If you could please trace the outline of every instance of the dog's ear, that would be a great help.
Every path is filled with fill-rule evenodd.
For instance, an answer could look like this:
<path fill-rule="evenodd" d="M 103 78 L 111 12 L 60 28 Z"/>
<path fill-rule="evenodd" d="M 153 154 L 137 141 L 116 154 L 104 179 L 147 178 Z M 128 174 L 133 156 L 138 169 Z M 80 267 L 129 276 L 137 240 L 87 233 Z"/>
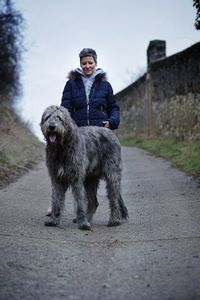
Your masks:
<path fill-rule="evenodd" d="M 72 141 L 74 136 L 75 136 L 75 133 L 77 129 L 76 128 L 73 123 L 74 122 L 70 122 L 66 127 L 65 125 L 65 141 L 68 143 Z"/>
<path fill-rule="evenodd" d="M 44 122 L 44 112 L 41 117 L 41 119 L 39 125 L 41 128 Z"/>

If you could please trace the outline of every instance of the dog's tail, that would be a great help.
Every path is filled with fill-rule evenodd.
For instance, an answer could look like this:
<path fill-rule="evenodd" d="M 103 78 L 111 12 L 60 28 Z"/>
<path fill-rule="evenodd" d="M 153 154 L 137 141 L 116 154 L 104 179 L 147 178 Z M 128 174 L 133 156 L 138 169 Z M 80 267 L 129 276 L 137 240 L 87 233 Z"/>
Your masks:
<path fill-rule="evenodd" d="M 119 206 L 122 219 L 127 219 L 129 217 L 128 212 L 128 211 L 120 194 L 119 202 Z"/>

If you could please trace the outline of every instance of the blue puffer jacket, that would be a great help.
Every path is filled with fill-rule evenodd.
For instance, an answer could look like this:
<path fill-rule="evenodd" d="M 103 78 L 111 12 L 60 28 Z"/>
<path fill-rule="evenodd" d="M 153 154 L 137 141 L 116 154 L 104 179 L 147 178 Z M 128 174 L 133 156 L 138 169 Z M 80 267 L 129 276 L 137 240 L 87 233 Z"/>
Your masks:
<path fill-rule="evenodd" d="M 119 107 L 116 103 L 114 97 L 112 88 L 110 84 L 106 79 L 106 75 L 104 72 L 96 75 L 95 79 L 91 88 L 88 104 L 86 96 L 85 89 L 81 74 L 76 70 L 69 73 L 69 79 L 64 87 L 61 105 L 68 109 L 72 117 L 78 126 L 103 126 L 103 121 L 109 121 L 110 125 L 110 129 L 117 129 L 119 125 L 120 121 L 120 116 Z"/>

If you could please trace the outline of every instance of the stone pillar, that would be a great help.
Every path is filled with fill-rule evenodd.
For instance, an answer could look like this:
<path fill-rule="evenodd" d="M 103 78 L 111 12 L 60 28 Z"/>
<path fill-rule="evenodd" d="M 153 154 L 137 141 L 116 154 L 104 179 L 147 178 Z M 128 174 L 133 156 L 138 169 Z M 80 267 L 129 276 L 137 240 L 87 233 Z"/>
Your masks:
<path fill-rule="evenodd" d="M 150 67 L 150 64 L 154 63 L 156 61 L 165 57 L 166 57 L 166 41 L 162 40 L 152 40 L 154 41 L 150 41 L 147 51 L 147 59 L 148 67 Z"/>
<path fill-rule="evenodd" d="M 146 132 L 147 136 L 153 136 L 154 132 L 153 128 L 154 128 L 153 122 L 152 105 L 152 89 L 151 68 L 151 64 L 157 61 L 158 60 L 166 57 L 166 42 L 162 40 L 152 40 L 154 41 L 150 41 L 147 51 L 147 61 L 148 65 L 146 77 L 146 86 L 145 107 L 145 114 Z"/>
<path fill-rule="evenodd" d="M 146 74 L 146 83 L 145 98 L 144 105 L 145 105 L 144 109 L 145 115 L 145 128 L 146 134 L 147 136 L 151 136 L 151 120 L 152 116 L 151 109 L 152 111 L 151 96 L 151 85 L 150 74 L 149 69 Z"/>

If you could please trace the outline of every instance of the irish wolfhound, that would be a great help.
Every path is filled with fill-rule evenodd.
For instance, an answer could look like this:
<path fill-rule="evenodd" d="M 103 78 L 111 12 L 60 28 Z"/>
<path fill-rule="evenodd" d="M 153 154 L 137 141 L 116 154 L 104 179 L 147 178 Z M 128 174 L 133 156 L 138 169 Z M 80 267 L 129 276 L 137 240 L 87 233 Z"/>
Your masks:
<path fill-rule="evenodd" d="M 41 129 L 47 143 L 46 150 L 46 162 L 52 185 L 52 212 L 49 220 L 44 224 L 47 226 L 55 226 L 59 223 L 60 217 L 64 204 L 66 190 L 71 186 L 76 205 L 76 221 L 80 229 L 90 230 L 90 222 L 98 206 L 97 195 L 97 190 L 100 179 L 105 179 L 110 207 L 110 216 L 108 226 L 114 226 L 119 225 L 122 218 L 127 220 L 128 212 L 121 196 L 121 148 L 118 140 L 114 133 L 109 129 L 94 126 L 82 127 L 78 128 L 70 116 L 69 112 L 64 107 L 54 106 L 50 106 L 43 112 L 41 123 Z"/>

